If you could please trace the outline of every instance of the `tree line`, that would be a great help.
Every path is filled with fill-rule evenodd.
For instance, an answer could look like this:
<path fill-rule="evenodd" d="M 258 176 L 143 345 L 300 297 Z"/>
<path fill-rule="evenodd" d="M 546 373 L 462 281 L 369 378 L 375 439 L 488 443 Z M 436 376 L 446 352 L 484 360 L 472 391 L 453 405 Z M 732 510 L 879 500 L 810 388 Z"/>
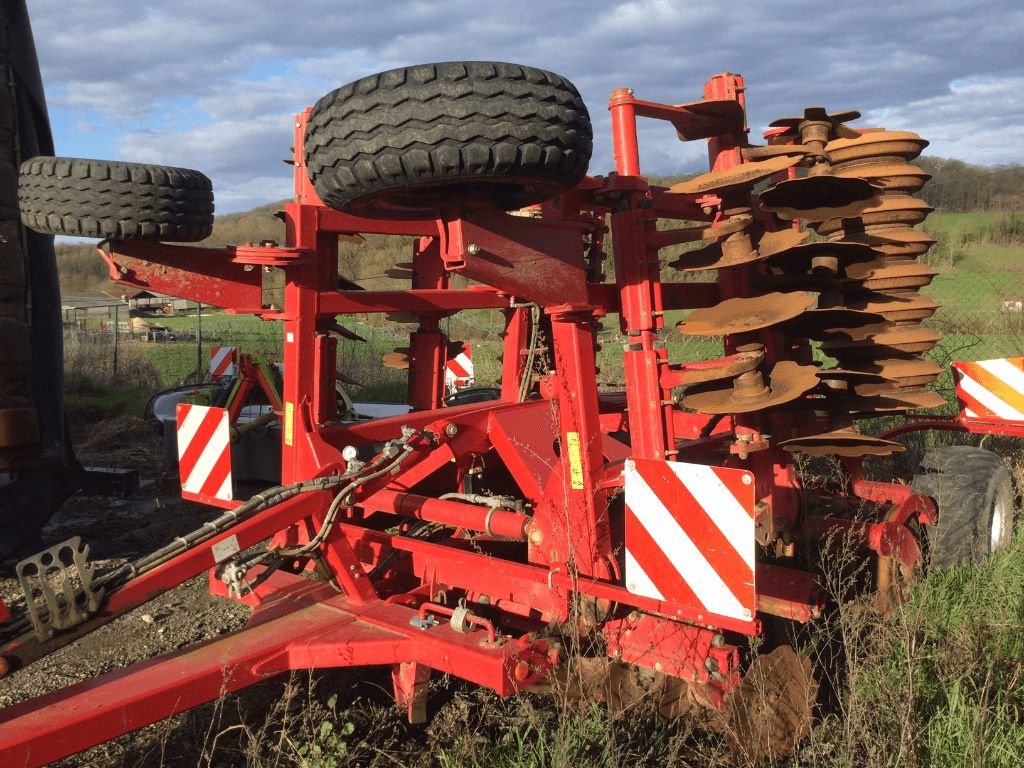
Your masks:
<path fill-rule="evenodd" d="M 955 159 L 923 157 L 916 162 L 933 177 L 919 195 L 937 209 L 954 212 L 991 210 L 1009 212 L 1024 212 L 1024 166 L 1012 165 L 989 167 L 974 166 Z M 365 283 L 368 288 L 383 289 L 398 286 L 401 282 L 385 274 L 395 263 L 411 261 L 411 238 L 369 235 L 364 242 L 343 242 L 339 244 L 339 270 L 344 277 Z M 282 201 L 243 212 L 217 216 L 212 236 L 199 244 L 210 247 L 267 241 L 285 242 L 284 224 L 277 215 L 284 205 Z M 65 292 L 110 287 L 106 267 L 91 244 L 58 244 L 57 249 L 61 288 Z M 684 177 L 651 179 L 656 183 L 667 184 Z"/>

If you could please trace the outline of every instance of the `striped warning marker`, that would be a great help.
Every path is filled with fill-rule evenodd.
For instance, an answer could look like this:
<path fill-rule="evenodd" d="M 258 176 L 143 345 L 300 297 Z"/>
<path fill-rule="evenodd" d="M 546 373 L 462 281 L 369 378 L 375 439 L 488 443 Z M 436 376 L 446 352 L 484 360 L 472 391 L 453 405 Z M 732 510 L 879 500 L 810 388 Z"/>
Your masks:
<path fill-rule="evenodd" d="M 474 369 L 472 361 L 471 343 L 463 343 L 461 352 L 454 357 L 448 359 L 445 368 L 445 386 L 450 389 L 455 389 L 472 385 L 474 378 Z"/>
<path fill-rule="evenodd" d="M 223 500 L 231 500 L 233 495 L 231 465 L 229 416 L 226 409 L 181 403 L 177 407 L 177 443 L 182 493 L 199 498 L 204 497 Z"/>
<path fill-rule="evenodd" d="M 956 382 L 956 393 L 965 417 L 977 419 L 996 419 L 1010 421 L 1024 421 L 1024 358 L 1018 357 L 972 362 L 953 361 L 952 365 Z"/>
<path fill-rule="evenodd" d="M 216 381 L 225 376 L 230 376 L 235 374 L 235 366 L 237 358 L 237 347 L 229 346 L 214 346 L 210 348 L 211 359 L 209 366 L 209 373 L 211 380 Z"/>
<path fill-rule="evenodd" d="M 755 568 L 754 495 L 753 475 L 744 470 L 648 459 L 630 459 L 625 464 L 625 579 L 628 592 L 736 619 L 751 621 L 755 606 L 754 572 Z"/>

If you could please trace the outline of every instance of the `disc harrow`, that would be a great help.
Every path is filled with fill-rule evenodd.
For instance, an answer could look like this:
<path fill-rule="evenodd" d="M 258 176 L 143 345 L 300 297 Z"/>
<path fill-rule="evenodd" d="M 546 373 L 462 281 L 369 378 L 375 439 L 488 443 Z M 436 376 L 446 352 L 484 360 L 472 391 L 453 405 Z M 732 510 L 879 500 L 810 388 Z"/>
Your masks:
<path fill-rule="evenodd" d="M 280 421 L 281 484 L 245 499 L 228 479 L 183 488 L 183 497 L 226 510 L 202 527 L 93 580 L 92 597 L 71 592 L 42 609 L 39 595 L 27 594 L 0 626 L 0 676 L 24 666 L 201 573 L 210 572 L 211 592 L 255 606 L 251 622 L 236 633 L 8 708 L 0 716 L 1 764 L 40 765 L 291 669 L 390 665 L 396 701 L 412 722 L 423 722 L 432 669 L 511 695 L 577 666 L 580 696 L 619 709 L 647 697 L 669 716 L 697 702 L 723 712 L 751 764 L 791 751 L 811 725 L 815 687 L 808 663 L 770 631 L 776 620 L 811 623 L 826 609 L 819 568 L 799 554 L 847 543 L 881 574 L 922 564 L 918 528 L 941 523 L 935 499 L 905 483 L 865 480 L 861 459 L 905 450 L 892 436 L 918 427 L 909 414 L 944 402 L 929 386 L 943 370 L 925 356 L 940 340 L 928 323 L 938 306 L 921 293 L 935 273 L 917 260 L 934 241 L 915 229 L 931 209 L 913 196 L 927 176 L 909 164 L 927 144 L 914 134 L 851 127 L 859 113 L 814 107 L 775 122 L 762 147 L 748 143 L 743 79 L 727 72 L 710 78 L 699 101 L 670 105 L 647 102 L 620 88 L 609 101 L 616 173 L 585 176 L 593 141 L 589 113 L 572 83 L 550 72 L 496 62 L 446 62 L 371 76 L 332 92 L 294 120 L 295 200 L 285 205 L 286 245 L 207 247 L 141 239 L 108 241 L 100 250 L 114 280 L 283 323 L 283 383 L 270 418 Z M 383 365 L 408 371 L 407 399 L 380 418 L 362 420 L 338 405 L 338 342 L 363 340 L 337 318 L 371 312 L 408 325 L 409 343 L 384 356 Z M 682 141 L 707 140 L 710 171 L 668 189 L 641 173 L 637 118 L 667 121 Z M 471 347 L 449 339 L 443 321 L 459 311 L 501 313 L 500 387 L 446 397 L 448 380 L 468 378 Z M 368 291 L 338 275 L 338 241 L 367 242 L 357 233 L 408 238 L 413 258 L 386 271 L 409 286 Z M 231 408 L 181 404 L 177 436 L 208 441 L 201 452 L 211 473 L 231 467 Z M 612 316 L 621 330 L 621 392 L 598 387 L 600 332 Z M 679 334 L 722 338 L 722 352 L 691 361 L 671 360 L 665 332 L 678 317 Z M 845 473 L 806 484 L 792 453 L 841 458 Z M 50 584 L 69 579 L 70 565 L 49 551 L 34 561 Z M 862 418 L 904 414 L 904 427 L 879 436 L 862 434 Z M 61 163 L 30 165 L 22 197 L 39 206 L 33 182 L 49 181 Z M 74 212 L 50 209 L 33 224 L 60 235 Z M 939 426 L 994 431 L 989 415 L 974 414 Z M 679 272 L 706 272 L 699 280 L 665 281 L 663 261 Z M 980 363 L 960 372 L 986 382 L 993 377 Z M 139 232 L 148 232 L 150 211 L 139 209 Z M 1021 380 L 1024 368 L 993 361 Z M 448 119 L 461 114 L 457 138 Z"/>
<path fill-rule="evenodd" d="M 935 241 L 915 229 L 933 209 L 913 196 L 930 176 L 911 162 L 928 143 L 913 133 L 855 129 L 846 124 L 860 116 L 857 111 L 830 112 L 811 106 L 802 115 L 774 120 L 767 147 L 747 147 L 742 164 L 708 173 L 670 188 L 674 194 L 719 195 L 722 217 L 726 208 L 755 211 L 754 221 L 745 227 L 744 253 L 727 257 L 719 242 L 697 252 L 684 253 L 669 265 L 681 270 L 716 269 L 726 287 L 737 283 L 733 267 L 746 267 L 746 283 L 757 295 L 734 295 L 724 287 L 720 303 L 694 311 L 676 327 L 682 334 L 744 338 L 757 331 L 778 334 L 777 347 L 798 351 L 793 359 L 810 362 L 809 341 L 820 342 L 820 350 L 838 361 L 832 373 L 819 372 L 827 386 L 809 394 L 810 386 L 801 395 L 816 401 L 815 407 L 842 419 L 936 407 L 943 399 L 925 387 L 939 376 L 939 367 L 921 357 L 937 344 L 941 336 L 922 324 L 938 310 L 938 304 L 919 293 L 936 275 L 933 269 L 916 261 Z M 753 413 L 752 403 L 762 402 L 766 408 L 788 401 L 766 394 L 776 388 L 751 375 L 710 392 L 689 392 L 681 403 L 702 412 L 721 413 L 730 407 Z M 881 455 L 876 443 L 846 439 L 844 432 L 833 445 L 840 456 Z M 814 454 L 827 453 L 829 429 L 813 442 Z M 787 443 L 789 451 L 813 445 L 795 438 Z M 776 182 L 758 194 L 755 187 L 768 177 Z M 796 229 L 795 219 L 807 228 Z"/>

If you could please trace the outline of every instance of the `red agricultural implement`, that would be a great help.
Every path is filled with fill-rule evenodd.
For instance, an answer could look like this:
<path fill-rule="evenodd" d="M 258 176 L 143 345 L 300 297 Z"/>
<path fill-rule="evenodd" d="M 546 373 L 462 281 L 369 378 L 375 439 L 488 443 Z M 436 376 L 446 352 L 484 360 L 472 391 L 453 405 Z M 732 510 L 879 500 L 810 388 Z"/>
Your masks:
<path fill-rule="evenodd" d="M 676 106 L 642 101 L 623 88 L 609 100 L 616 172 L 589 177 L 590 117 L 572 84 L 550 73 L 507 64 L 455 63 L 412 67 L 369 77 L 329 94 L 294 121 L 295 201 L 285 206 L 286 244 L 213 248 L 156 243 L 199 240 L 209 233 L 213 201 L 205 177 L 184 169 L 40 157 L 23 165 L 20 197 L 23 222 L 45 232 L 106 237 L 100 251 L 116 281 L 283 323 L 282 484 L 247 499 L 233 498 L 223 449 L 224 411 L 193 408 L 178 424 L 182 462 L 203 476 L 197 497 L 227 510 L 197 530 L 116 571 L 96 573 L 77 539 L 19 563 L 25 598 L 13 604 L 0 653 L 8 673 L 207 570 L 213 591 L 254 607 L 244 630 L 7 708 L 0 716 L 0 763 L 37 766 L 289 670 L 389 664 L 397 701 L 414 721 L 425 718 L 427 681 L 436 670 L 509 694 L 545 679 L 575 649 L 647 671 L 637 678 L 658 696 L 682 680 L 695 700 L 720 707 L 740 688 L 747 638 L 764 634 L 766 617 L 812 622 L 824 608 L 813 554 L 836 543 L 855 548 L 877 565 L 878 584 L 922 564 L 922 537 L 942 564 L 1005 547 L 1011 527 L 1009 477 L 996 456 L 972 447 L 938 452 L 914 485 L 865 480 L 862 461 L 904 450 L 899 442 L 858 432 L 857 420 L 933 407 L 941 401 L 928 386 L 942 370 L 923 356 L 939 339 L 922 323 L 937 307 L 917 292 L 934 274 L 916 260 L 931 244 L 914 226 L 929 210 L 911 195 L 927 177 L 910 162 L 926 144 L 914 134 L 850 128 L 855 112 L 830 114 L 819 108 L 776 122 L 763 147 L 748 142 L 742 77 L 716 74 L 696 102 Z M 408 346 L 408 414 L 366 421 L 337 420 L 335 330 L 338 315 L 398 312 L 419 319 Z M 449 343 L 441 322 L 456 311 L 500 309 L 505 319 L 499 400 L 443 407 Z M 410 289 L 372 292 L 338 282 L 338 237 L 374 233 L 414 237 Z M 661 121 L 683 141 L 707 140 L 710 172 L 666 189 L 642 176 L 637 120 Z M 619 323 L 623 391 L 599 391 L 595 371 L 601 322 Z M 665 333 L 676 315 L 683 334 L 723 337 L 721 357 L 686 363 L 670 359 Z M 846 470 L 842 488 L 803 487 L 794 455 L 838 456 Z M 968 418 L 907 418 L 907 427 L 1014 431 L 1006 413 L 981 409 Z M 711 271 L 718 279 L 669 281 L 663 275 Z M 1005 361 L 995 377 L 1011 383 L 1021 368 Z"/>

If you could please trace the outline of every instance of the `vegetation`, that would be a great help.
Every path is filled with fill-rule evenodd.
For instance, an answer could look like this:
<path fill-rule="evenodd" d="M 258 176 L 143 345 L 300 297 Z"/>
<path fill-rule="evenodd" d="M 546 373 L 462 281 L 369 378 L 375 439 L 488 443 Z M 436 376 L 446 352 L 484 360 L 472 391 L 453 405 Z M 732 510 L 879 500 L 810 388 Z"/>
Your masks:
<path fill-rule="evenodd" d="M 824 619 L 794 634 L 792 641 L 813 658 L 821 690 L 811 737 L 786 764 L 794 768 L 1019 766 L 1024 742 L 1024 532 L 1019 528 L 1012 549 L 984 563 L 930 573 L 905 586 L 905 600 L 881 613 L 871 597 L 849 591 L 857 567 L 847 553 L 822 555 L 830 606 Z M 181 739 L 191 765 L 312 766 L 350 765 L 555 767 L 581 765 L 752 766 L 756 763 L 730 751 L 728 734 L 708 727 L 706 712 L 692 712 L 669 724 L 662 721 L 651 701 L 619 713 L 597 703 L 572 702 L 563 689 L 545 695 L 521 694 L 506 700 L 442 677 L 433 683 L 433 720 L 427 727 L 408 727 L 390 704 L 387 679 L 332 673 L 313 677 L 296 676 L 282 686 L 235 695 L 177 719 L 168 740 Z M 935 176 L 924 197 L 941 208 L 926 225 L 939 242 L 927 258 L 942 271 L 927 292 L 946 307 L 932 320 L 945 332 L 944 344 L 932 354 L 940 361 L 1024 354 L 1024 311 L 1004 305 L 1024 300 L 1020 250 L 1024 243 L 1024 168 L 977 169 L 954 160 L 924 160 L 921 164 Z M 194 337 L 172 342 L 120 341 L 117 372 L 112 371 L 112 336 L 71 338 L 66 373 L 72 406 L 132 411 L 145 391 L 194 379 L 212 344 L 239 345 L 244 351 L 279 354 L 281 326 L 249 317 L 203 313 L 201 345 Z M 405 374 L 378 365 L 381 355 L 407 343 L 406 328 L 372 315 L 341 320 L 368 342 L 339 341 L 339 370 L 363 384 L 354 394 L 357 399 L 400 399 Z M 409 238 L 378 237 L 338 246 L 342 274 L 372 289 L 404 284 L 384 273 L 394 264 L 411 259 Z M 478 384 L 490 384 L 499 374 L 501 315 L 484 312 L 463 312 L 450 320 L 450 336 L 473 340 Z M 219 218 L 209 245 L 284 239 L 277 205 Z M 615 315 L 602 320 L 601 385 L 614 388 L 622 379 L 621 343 Z M 99 262 L 90 246 L 61 246 L 62 287 L 96 285 L 87 263 Z M 676 315 L 666 318 L 666 337 L 672 361 L 713 357 L 721 350 L 718 339 L 687 339 L 673 332 Z M 195 330 L 195 316 L 156 320 L 183 338 Z M 1013 458 L 1019 448 L 1013 441 L 995 442 Z M 1012 459 L 1019 489 L 1024 481 L 1021 461 Z M 152 764 L 152 753 L 139 753 L 140 764 Z"/>

